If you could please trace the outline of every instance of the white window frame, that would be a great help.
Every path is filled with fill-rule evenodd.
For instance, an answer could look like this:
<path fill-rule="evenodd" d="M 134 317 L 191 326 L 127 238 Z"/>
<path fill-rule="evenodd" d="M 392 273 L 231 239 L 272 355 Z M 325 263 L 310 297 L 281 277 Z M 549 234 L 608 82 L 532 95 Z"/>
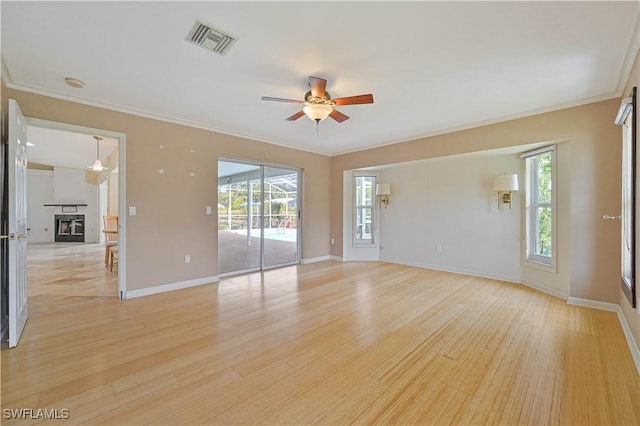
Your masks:
<path fill-rule="evenodd" d="M 622 279 L 625 280 L 629 288 L 634 278 L 633 267 L 633 237 L 630 232 L 632 220 L 633 208 L 632 203 L 634 199 L 631 192 L 633 188 L 632 157 L 633 153 L 632 142 L 632 115 L 630 114 L 624 122 L 622 131 L 623 135 L 623 158 L 622 175 L 623 183 L 621 216 L 622 226 L 622 254 L 621 271 Z"/>
<path fill-rule="evenodd" d="M 352 200 L 353 206 L 352 229 L 352 239 L 354 247 L 368 247 L 375 246 L 376 242 L 375 234 L 376 232 L 376 201 L 375 190 L 377 178 L 377 173 L 373 172 L 354 172 L 352 187 L 353 195 Z M 364 177 L 368 177 L 373 179 L 372 186 L 372 190 L 371 205 L 358 205 L 357 202 L 358 197 L 357 190 L 357 179 Z M 370 209 L 371 213 L 371 231 L 370 229 L 371 239 L 364 239 L 358 238 L 358 227 L 357 218 L 359 209 Z"/>
<path fill-rule="evenodd" d="M 548 269 L 556 270 L 557 246 L 557 209 L 556 205 L 557 181 L 557 163 L 555 145 L 530 151 L 520 156 L 525 160 L 526 176 L 526 195 L 525 222 L 526 226 L 525 241 L 525 261 L 532 265 Z M 538 208 L 551 208 L 551 256 L 544 256 L 537 253 L 537 247 L 538 225 L 536 212 Z M 551 151 L 551 198 L 550 202 L 542 202 L 538 201 L 538 184 L 537 161 L 539 156 Z"/>
<path fill-rule="evenodd" d="M 616 125 L 622 126 L 622 166 L 621 229 L 621 289 L 633 308 L 637 308 L 638 300 L 635 276 L 636 272 L 635 258 L 636 254 L 636 201 L 635 197 L 637 176 L 636 165 L 636 149 L 637 120 L 636 107 L 637 87 L 633 87 L 631 96 L 622 100 L 618 113 L 614 121 Z"/>

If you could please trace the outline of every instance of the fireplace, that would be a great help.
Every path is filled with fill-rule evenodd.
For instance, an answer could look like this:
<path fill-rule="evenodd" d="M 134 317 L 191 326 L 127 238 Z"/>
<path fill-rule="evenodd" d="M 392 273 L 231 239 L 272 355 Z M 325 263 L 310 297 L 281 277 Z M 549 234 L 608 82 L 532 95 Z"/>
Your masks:
<path fill-rule="evenodd" d="M 55 215 L 54 219 L 55 221 L 54 227 L 55 233 L 55 242 L 85 242 L 84 221 L 85 215 L 67 215 Z"/>

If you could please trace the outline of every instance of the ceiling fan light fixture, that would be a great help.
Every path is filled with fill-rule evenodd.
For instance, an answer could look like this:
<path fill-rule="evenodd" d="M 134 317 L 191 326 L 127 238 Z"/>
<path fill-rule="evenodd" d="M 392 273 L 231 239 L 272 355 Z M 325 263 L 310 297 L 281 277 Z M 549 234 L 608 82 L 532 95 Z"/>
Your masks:
<path fill-rule="evenodd" d="M 305 115 L 311 120 L 316 122 L 316 133 L 318 133 L 318 126 L 321 121 L 329 117 L 339 123 L 349 119 L 349 117 L 333 107 L 338 106 L 366 104 L 373 104 L 373 94 L 366 94 L 332 99 L 327 90 L 326 92 L 326 80 L 318 77 L 309 76 L 309 84 L 310 90 L 304 95 L 304 101 L 284 98 L 280 98 L 263 96 L 262 101 L 271 101 L 302 104 L 303 108 L 291 116 L 285 119 L 287 121 L 295 121 Z"/>
<path fill-rule="evenodd" d="M 331 113 L 333 109 L 332 107 L 327 105 L 321 104 L 312 104 L 304 107 L 303 108 L 304 113 L 312 120 L 317 122 L 326 119 Z"/>

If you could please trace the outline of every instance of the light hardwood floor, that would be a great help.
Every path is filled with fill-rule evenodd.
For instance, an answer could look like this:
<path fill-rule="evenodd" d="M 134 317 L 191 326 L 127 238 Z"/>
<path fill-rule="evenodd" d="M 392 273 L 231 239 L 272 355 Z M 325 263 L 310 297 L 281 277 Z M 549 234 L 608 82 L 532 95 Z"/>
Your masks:
<path fill-rule="evenodd" d="M 31 315 L 44 311 L 50 311 L 59 305 L 63 310 L 71 305 L 90 303 L 106 297 L 117 298 L 118 290 L 118 276 L 117 265 L 111 273 L 104 265 L 104 258 L 105 248 L 103 244 L 67 243 L 48 243 L 44 244 L 29 244 L 28 249 L 28 293 L 29 311 Z"/>
<path fill-rule="evenodd" d="M 518 285 L 386 263 L 353 263 L 321 262 L 225 279 L 218 283 L 125 301 L 103 296 L 82 304 L 54 302 L 54 308 L 31 315 L 19 347 L 2 351 L 2 408 L 69 409 L 67 424 L 332 424 L 617 424 L 636 425 L 640 423 L 640 382 L 615 313 L 567 305 L 564 301 Z"/>

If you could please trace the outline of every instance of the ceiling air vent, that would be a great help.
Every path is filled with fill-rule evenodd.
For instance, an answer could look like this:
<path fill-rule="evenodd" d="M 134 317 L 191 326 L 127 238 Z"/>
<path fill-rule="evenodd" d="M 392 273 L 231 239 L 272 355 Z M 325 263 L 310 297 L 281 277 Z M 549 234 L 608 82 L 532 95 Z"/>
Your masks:
<path fill-rule="evenodd" d="M 200 22 L 196 22 L 189 34 L 186 41 L 188 41 L 210 51 L 223 55 L 230 49 L 237 40 L 238 39 L 221 31 Z"/>

